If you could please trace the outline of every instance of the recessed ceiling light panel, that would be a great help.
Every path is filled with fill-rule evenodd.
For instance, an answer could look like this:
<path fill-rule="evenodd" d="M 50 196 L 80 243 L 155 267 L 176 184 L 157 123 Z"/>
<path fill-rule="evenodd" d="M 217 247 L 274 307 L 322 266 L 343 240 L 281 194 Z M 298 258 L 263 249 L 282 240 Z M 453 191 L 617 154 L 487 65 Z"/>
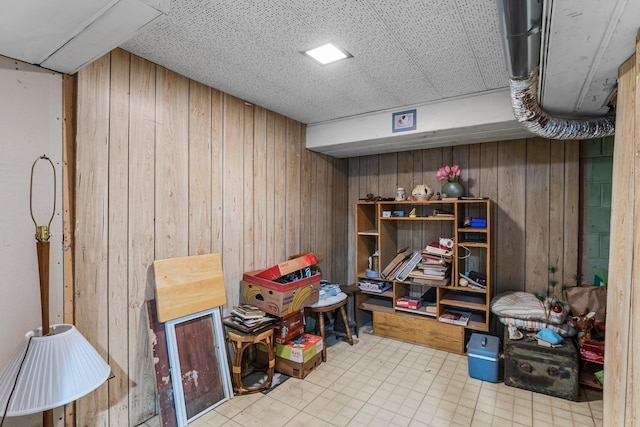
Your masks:
<path fill-rule="evenodd" d="M 324 45 L 304 52 L 302 52 L 306 55 L 312 58 L 321 64 L 324 65 L 340 60 L 352 57 L 352 55 L 340 48 L 331 43 L 328 43 Z"/>

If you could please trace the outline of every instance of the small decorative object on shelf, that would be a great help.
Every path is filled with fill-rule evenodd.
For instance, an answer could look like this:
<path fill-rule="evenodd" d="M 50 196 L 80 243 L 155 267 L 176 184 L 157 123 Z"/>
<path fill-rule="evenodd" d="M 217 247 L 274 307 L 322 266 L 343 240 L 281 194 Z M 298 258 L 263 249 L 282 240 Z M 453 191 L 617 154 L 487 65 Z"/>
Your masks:
<path fill-rule="evenodd" d="M 396 191 L 395 201 L 402 201 L 406 200 L 406 193 L 404 188 L 402 187 L 398 187 Z"/>
<path fill-rule="evenodd" d="M 433 197 L 434 193 L 433 189 L 429 186 L 425 184 L 418 184 L 412 191 L 412 195 L 416 201 L 425 201 L 429 200 Z"/>
<path fill-rule="evenodd" d="M 446 182 L 442 186 L 441 196 L 443 199 L 448 198 L 457 198 L 463 196 L 464 192 L 464 189 L 458 180 L 460 180 L 461 172 L 459 165 L 448 166 L 448 165 L 438 169 L 436 174 L 437 178 Z"/>

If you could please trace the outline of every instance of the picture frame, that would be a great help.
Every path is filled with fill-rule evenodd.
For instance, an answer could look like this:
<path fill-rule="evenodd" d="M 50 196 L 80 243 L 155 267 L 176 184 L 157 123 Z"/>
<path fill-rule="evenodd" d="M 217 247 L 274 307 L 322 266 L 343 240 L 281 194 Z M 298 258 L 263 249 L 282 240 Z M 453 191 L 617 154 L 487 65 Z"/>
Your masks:
<path fill-rule="evenodd" d="M 416 109 L 411 109 L 413 110 L 409 110 L 393 113 L 392 116 L 392 132 L 400 132 L 407 131 L 416 130 L 417 116 Z"/>
<path fill-rule="evenodd" d="M 215 308 L 165 322 L 165 329 L 177 423 L 178 427 L 182 427 L 233 397 L 233 391 L 226 347 L 225 334 L 222 324 L 220 307 Z"/>

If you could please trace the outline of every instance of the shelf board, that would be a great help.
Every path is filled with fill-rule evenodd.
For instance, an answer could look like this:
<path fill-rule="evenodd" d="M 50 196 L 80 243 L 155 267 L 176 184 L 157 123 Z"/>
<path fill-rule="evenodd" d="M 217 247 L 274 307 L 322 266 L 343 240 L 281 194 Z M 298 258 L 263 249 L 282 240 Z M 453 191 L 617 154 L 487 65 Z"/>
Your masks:
<path fill-rule="evenodd" d="M 380 220 L 385 221 L 453 221 L 456 219 L 453 217 L 434 216 L 420 217 L 411 217 L 405 216 L 401 217 L 397 216 L 395 217 L 380 217 Z"/>
<path fill-rule="evenodd" d="M 371 229 L 373 230 L 366 230 L 360 231 L 356 234 L 360 235 L 373 236 L 378 236 L 379 232 L 375 229 Z"/>
<path fill-rule="evenodd" d="M 437 313 L 430 313 L 426 312 L 426 306 L 424 306 L 419 309 L 412 309 L 401 307 L 397 307 L 396 305 L 395 309 L 396 311 L 400 311 L 415 314 L 432 317 L 436 318 L 437 317 Z"/>
<path fill-rule="evenodd" d="M 365 291 L 367 290 L 360 289 L 360 292 L 363 294 L 370 295 L 387 298 L 392 298 L 393 296 L 393 291 L 391 290 L 387 291 L 383 293 L 379 293 L 370 291 Z"/>
<path fill-rule="evenodd" d="M 472 319 L 471 318 L 466 328 L 472 329 L 485 332 L 488 331 L 488 325 L 483 321 L 476 321 Z"/>
<path fill-rule="evenodd" d="M 369 299 L 360 304 L 359 308 L 363 310 L 374 311 L 393 312 L 392 301 L 390 300 L 373 299 Z"/>
<path fill-rule="evenodd" d="M 487 233 L 487 228 L 483 227 L 461 227 L 463 228 L 458 228 L 458 232 L 473 233 Z"/>
<path fill-rule="evenodd" d="M 460 292 L 454 293 L 450 292 L 440 299 L 440 305 L 454 306 L 482 311 L 487 311 L 488 307 L 486 303 L 486 295 L 482 294 L 473 294 L 469 292 L 460 293 Z"/>
<path fill-rule="evenodd" d="M 468 247 L 484 248 L 488 248 L 488 244 L 485 242 L 477 242 L 463 241 L 459 241 L 458 243 L 459 247 L 461 245 Z"/>

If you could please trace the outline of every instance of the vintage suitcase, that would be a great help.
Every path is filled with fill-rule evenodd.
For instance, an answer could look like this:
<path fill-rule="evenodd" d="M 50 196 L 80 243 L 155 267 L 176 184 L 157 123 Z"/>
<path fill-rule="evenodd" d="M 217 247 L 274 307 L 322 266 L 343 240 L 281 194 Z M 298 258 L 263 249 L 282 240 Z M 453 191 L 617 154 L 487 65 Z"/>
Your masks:
<path fill-rule="evenodd" d="M 504 381 L 506 385 L 541 393 L 570 400 L 578 400 L 579 386 L 579 355 L 573 339 L 569 338 L 565 340 L 562 347 L 554 348 L 541 346 L 534 340 L 523 339 L 519 340 L 510 340 L 508 332 L 505 327 L 503 347 L 504 359 Z"/>

